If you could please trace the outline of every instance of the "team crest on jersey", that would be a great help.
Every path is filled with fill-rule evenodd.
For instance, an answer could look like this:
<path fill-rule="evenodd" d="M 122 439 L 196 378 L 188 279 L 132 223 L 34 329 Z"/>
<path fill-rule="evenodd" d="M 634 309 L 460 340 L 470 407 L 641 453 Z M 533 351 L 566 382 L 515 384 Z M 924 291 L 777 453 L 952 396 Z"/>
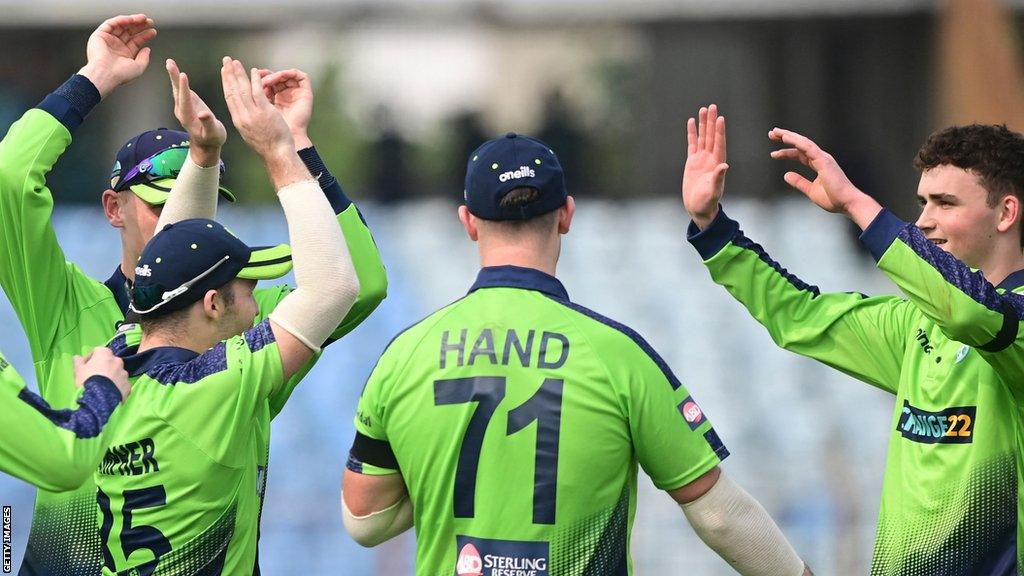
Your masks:
<path fill-rule="evenodd" d="M 678 405 L 678 409 L 688 424 L 691 430 L 695 430 L 706 421 L 704 413 L 694 400 L 689 396 Z"/>
<path fill-rule="evenodd" d="M 549 544 L 545 542 L 533 542 L 485 539 L 459 535 L 456 539 L 456 546 L 459 551 L 455 574 L 457 576 L 549 576 Z"/>
<path fill-rule="evenodd" d="M 959 363 L 965 359 L 969 352 L 971 348 L 965 344 L 958 352 L 955 358 L 955 363 Z"/>
<path fill-rule="evenodd" d="M 910 405 L 908 401 L 904 400 L 902 413 L 896 428 L 903 437 L 916 442 L 930 444 L 960 444 L 973 442 L 973 432 L 976 416 L 976 406 L 951 407 L 935 412 L 926 411 Z"/>

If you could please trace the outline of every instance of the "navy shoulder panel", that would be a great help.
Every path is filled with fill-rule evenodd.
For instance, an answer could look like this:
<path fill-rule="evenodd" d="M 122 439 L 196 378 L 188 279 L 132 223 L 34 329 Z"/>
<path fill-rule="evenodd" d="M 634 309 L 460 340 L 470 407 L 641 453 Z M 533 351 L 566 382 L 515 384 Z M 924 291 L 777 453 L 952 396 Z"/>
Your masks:
<path fill-rule="evenodd" d="M 271 327 L 268 320 L 264 320 L 244 333 L 244 338 L 250 351 L 254 353 L 260 350 L 271 343 L 275 342 L 275 338 Z"/>
<path fill-rule="evenodd" d="M 160 364 L 146 371 L 146 375 L 164 385 L 187 384 L 193 384 L 208 376 L 224 371 L 228 368 L 225 342 L 220 342 L 208 351 L 187 362 L 179 363 Z"/>
<path fill-rule="evenodd" d="M 658 367 L 662 371 L 674 390 L 680 388 L 681 384 L 665 361 L 641 335 L 631 328 L 623 324 L 602 315 L 590 309 L 570 301 L 547 296 L 552 300 L 605 325 L 629 337 Z"/>

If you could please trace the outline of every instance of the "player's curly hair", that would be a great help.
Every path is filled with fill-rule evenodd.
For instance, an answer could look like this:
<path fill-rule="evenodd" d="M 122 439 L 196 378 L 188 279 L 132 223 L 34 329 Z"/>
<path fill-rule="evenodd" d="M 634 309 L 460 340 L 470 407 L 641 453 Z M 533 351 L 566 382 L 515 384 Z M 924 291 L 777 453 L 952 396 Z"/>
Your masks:
<path fill-rule="evenodd" d="M 1005 124 L 997 125 L 972 124 L 961 126 L 951 126 L 933 133 L 918 152 L 913 164 L 916 169 L 923 172 L 941 165 L 950 165 L 975 173 L 987 192 L 987 204 L 993 208 L 1005 195 L 1013 195 L 1024 203 L 1024 136 L 1009 129 Z M 1021 225 L 1021 246 L 1024 246 L 1024 225 Z"/>
<path fill-rule="evenodd" d="M 921 148 L 914 161 L 914 167 L 921 172 L 943 165 L 951 165 L 975 173 L 988 193 L 987 199 L 989 206 L 995 206 L 1002 197 L 1011 194 L 1024 201 L 1024 135 L 1011 130 L 1005 125 L 972 124 L 963 126 L 952 126 L 933 133 Z"/>

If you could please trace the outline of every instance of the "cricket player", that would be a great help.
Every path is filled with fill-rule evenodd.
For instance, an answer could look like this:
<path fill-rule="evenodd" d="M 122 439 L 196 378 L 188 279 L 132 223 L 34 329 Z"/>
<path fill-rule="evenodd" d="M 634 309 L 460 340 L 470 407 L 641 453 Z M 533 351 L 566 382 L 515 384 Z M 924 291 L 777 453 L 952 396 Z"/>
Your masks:
<path fill-rule="evenodd" d="M 76 410 L 55 410 L 44 400 L 30 390 L 12 365 L 0 353 L 0 470 L 43 489 L 56 492 L 76 489 L 91 476 L 104 454 L 112 427 L 107 425 L 112 414 L 130 392 L 131 388 L 121 360 L 105 347 L 98 347 L 86 358 L 74 357 L 75 381 L 83 390 Z"/>
<path fill-rule="evenodd" d="M 88 64 L 13 125 L 0 145 L 0 283 L 28 336 L 41 395 L 55 408 L 72 407 L 78 394 L 71 368 L 71 357 L 108 342 L 120 325 L 120 344 L 137 343 L 141 337 L 137 325 L 123 325 L 128 308 L 127 286 L 134 282 L 136 261 L 155 226 L 179 172 L 188 165 L 202 182 L 219 174 L 219 163 L 207 167 L 186 163 L 192 153 L 198 158 L 219 157 L 220 145 L 202 138 L 202 123 L 195 117 L 186 120 L 197 132 L 191 146 L 183 147 L 192 134 L 164 129 L 147 131 L 129 140 L 118 152 L 109 189 L 101 194 L 105 215 L 121 236 L 120 264 L 105 283 L 89 277 L 66 259 L 50 222 L 53 200 L 44 178 L 71 142 L 71 134 L 105 95 L 142 74 L 149 62 L 150 49 L 145 45 L 157 35 L 153 20 L 139 14 L 108 19 L 88 38 Z M 307 77 L 302 83 L 268 76 L 265 88 L 281 93 L 274 103 L 286 120 L 301 158 L 318 180 L 347 242 L 360 283 L 359 298 L 329 340 L 341 338 L 367 317 L 386 295 L 386 275 L 375 245 L 362 217 L 319 157 L 307 134 L 314 97 Z M 96 488 L 88 482 L 77 491 L 60 494 L 38 491 L 31 532 L 20 575 L 92 576 L 100 571 L 103 559 L 95 521 Z M 272 398 L 273 415 L 280 411 L 291 392 L 316 360 L 317 355 Z M 257 302 L 265 313 L 290 291 L 284 285 L 256 290 Z M 214 217 L 216 204 L 189 201 L 175 217 Z M 284 248 L 267 255 L 272 260 L 282 261 L 287 255 Z"/>
<path fill-rule="evenodd" d="M 784 179 L 824 210 L 846 215 L 864 231 L 860 240 L 905 296 L 870 297 L 853 293 L 823 293 L 789 273 L 741 231 L 720 207 L 726 170 L 725 122 L 713 104 L 688 121 L 688 151 L 682 189 L 683 203 L 693 219 L 688 235 L 714 279 L 740 301 L 781 347 L 815 359 L 896 396 L 871 573 L 876 576 L 974 575 L 997 576 L 1019 574 L 1021 556 L 1019 482 L 1021 470 L 1021 384 L 1024 380 L 1024 347 L 1019 325 L 1024 305 L 1024 255 L 1021 219 L 1024 194 L 1024 138 L 1002 126 L 977 125 L 947 128 L 932 135 L 920 149 L 914 164 L 922 172 L 917 193 L 922 209 L 916 224 L 905 223 L 852 184 L 831 156 L 804 136 L 776 128 L 768 136 L 787 147 L 772 153 L 772 158 L 799 161 L 817 173 L 813 182 L 792 171 Z"/>
<path fill-rule="evenodd" d="M 257 279 L 281 276 L 288 267 L 267 266 L 258 249 L 250 248 L 212 219 L 187 219 L 165 225 L 146 246 L 136 266 L 130 306 L 142 323 L 142 342 L 119 350 L 131 377 L 133 392 L 114 430 L 106 458 L 96 474 L 105 565 L 103 574 L 249 574 L 258 572 L 256 555 L 259 509 L 270 438 L 266 435 L 272 416 L 271 398 L 308 364 L 345 318 L 359 293 L 358 278 L 329 202 L 296 152 L 287 122 L 266 96 L 258 70 L 247 74 L 239 61 L 225 58 L 222 74 L 225 96 L 234 125 L 265 166 L 287 217 L 297 287 L 284 296 L 268 317 L 264 316 L 253 293 Z"/>
<path fill-rule="evenodd" d="M 763 508 L 719 469 L 719 462 L 729 454 L 705 413 L 652 347 L 636 331 L 573 302 L 555 275 L 562 235 L 569 231 L 575 209 L 555 153 L 540 141 L 512 133 L 482 144 L 469 158 L 460 219 L 470 239 L 478 243 L 482 268 L 467 295 L 402 332 L 387 346 L 362 392 L 355 421 L 357 431 L 345 472 L 342 501 L 345 526 L 356 541 L 369 547 L 417 526 L 417 575 L 500 576 L 626 575 L 632 573 L 628 547 L 635 513 L 638 465 L 682 507 L 683 513 L 703 540 L 742 574 L 782 576 L 810 573 Z"/>

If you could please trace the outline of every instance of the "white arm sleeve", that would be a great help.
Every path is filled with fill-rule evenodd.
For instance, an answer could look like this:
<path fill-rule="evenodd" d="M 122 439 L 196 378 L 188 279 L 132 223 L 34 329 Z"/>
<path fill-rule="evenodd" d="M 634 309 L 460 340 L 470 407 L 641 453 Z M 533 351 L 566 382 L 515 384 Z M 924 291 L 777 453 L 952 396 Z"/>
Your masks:
<path fill-rule="evenodd" d="M 277 192 L 288 223 L 296 289 L 285 297 L 269 316 L 272 321 L 290 333 L 312 350 L 319 351 L 321 346 L 340 324 L 357 298 L 359 291 L 359 283 L 345 239 L 332 208 L 315 180 L 310 179 L 290 184 Z"/>
<path fill-rule="evenodd" d="M 343 522 L 346 529 L 350 535 L 356 542 L 365 547 L 372 547 L 384 542 L 404 532 L 413 526 L 413 509 L 411 501 L 406 495 L 399 502 L 383 510 L 364 516 L 354 516 L 349 509 L 342 493 Z"/>
<path fill-rule="evenodd" d="M 215 219 L 217 208 L 219 177 L 219 165 L 208 167 L 200 167 L 188 155 L 163 207 L 155 231 L 161 231 L 165 225 L 193 218 Z"/>
<path fill-rule="evenodd" d="M 804 571 L 804 563 L 763 507 L 752 497 L 728 478 L 723 472 L 713 487 L 706 493 L 692 502 L 680 506 L 694 530 L 703 541 L 743 576 L 800 576 Z"/>

